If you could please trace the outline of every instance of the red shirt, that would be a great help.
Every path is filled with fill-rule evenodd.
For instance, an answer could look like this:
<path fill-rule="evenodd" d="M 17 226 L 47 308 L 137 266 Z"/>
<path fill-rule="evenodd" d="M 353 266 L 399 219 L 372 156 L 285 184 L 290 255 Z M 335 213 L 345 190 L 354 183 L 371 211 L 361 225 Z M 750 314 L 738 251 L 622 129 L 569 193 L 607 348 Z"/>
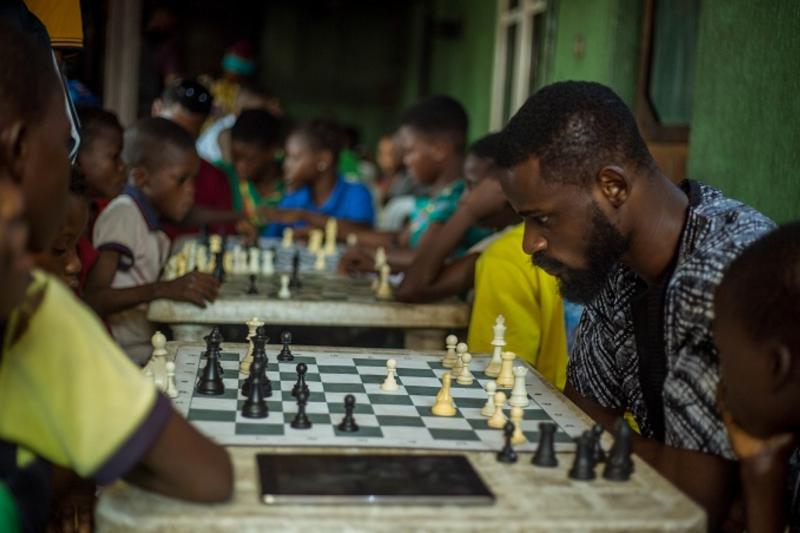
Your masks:
<path fill-rule="evenodd" d="M 88 223 L 84 233 L 78 240 L 77 249 L 78 254 L 81 261 L 80 288 L 82 293 L 88 274 L 93 267 L 99 257 L 99 253 L 94 247 L 92 243 L 92 237 L 94 225 L 98 217 L 105 207 L 110 203 L 111 199 L 92 199 L 90 202 Z"/>

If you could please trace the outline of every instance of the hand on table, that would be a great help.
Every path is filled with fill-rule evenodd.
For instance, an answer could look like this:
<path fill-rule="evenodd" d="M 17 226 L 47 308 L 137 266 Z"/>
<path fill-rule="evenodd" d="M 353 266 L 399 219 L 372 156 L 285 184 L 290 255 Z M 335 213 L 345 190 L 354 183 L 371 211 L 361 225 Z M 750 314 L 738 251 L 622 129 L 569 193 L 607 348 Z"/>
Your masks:
<path fill-rule="evenodd" d="M 206 302 L 213 302 L 217 298 L 219 290 L 219 282 L 212 276 L 206 273 L 192 272 L 174 280 L 162 282 L 161 293 L 161 297 L 177 301 L 192 303 L 202 308 L 206 308 Z"/>

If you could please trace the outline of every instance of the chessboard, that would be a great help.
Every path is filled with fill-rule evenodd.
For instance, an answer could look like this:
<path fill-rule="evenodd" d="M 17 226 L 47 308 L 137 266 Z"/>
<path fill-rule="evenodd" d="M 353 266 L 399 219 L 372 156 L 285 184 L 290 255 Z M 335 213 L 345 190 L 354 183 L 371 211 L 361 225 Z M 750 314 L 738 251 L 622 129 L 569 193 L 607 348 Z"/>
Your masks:
<path fill-rule="evenodd" d="M 180 344 L 175 358 L 178 395 L 173 401 L 177 409 L 203 433 L 223 445 L 276 446 L 331 446 L 492 451 L 499 450 L 503 442 L 503 431 L 487 427 L 487 419 L 479 413 L 487 398 L 484 386 L 491 379 L 481 372 L 485 359 L 473 360 L 470 366 L 476 379 L 472 386 L 453 385 L 451 390 L 457 412 L 454 417 L 436 417 L 430 411 L 442 383 L 441 378 L 448 370 L 441 366 L 441 357 L 401 350 L 372 350 L 302 347 L 292 347 L 294 361 L 278 362 L 276 357 L 280 349 L 271 344 L 266 347 L 269 360 L 267 373 L 272 383 L 273 394 L 267 400 L 269 415 L 262 419 L 247 419 L 239 413 L 245 400 L 240 390 L 246 376 L 239 374 L 239 362 L 246 354 L 246 345 L 223 344 L 221 360 L 225 390 L 221 396 L 205 396 L 194 391 L 203 362 L 203 346 Z M 535 372 L 528 372 L 527 387 L 530 403 L 524 410 L 522 429 L 528 442 L 515 447 L 520 451 L 534 451 L 539 438 L 539 422 L 556 422 L 555 449 L 559 451 L 574 451 L 574 441 L 587 427 Z M 311 429 L 297 430 L 289 426 L 297 411 L 297 402 L 291 391 L 297 379 L 296 365 L 307 364 L 306 380 L 310 392 L 306 410 L 312 425 Z M 341 432 L 337 426 L 344 415 L 344 397 L 351 394 L 356 398 L 354 415 L 360 431 L 352 433 Z M 386 375 L 387 360 L 391 358 L 396 360 L 399 390 L 385 393 L 379 388 Z"/>
<path fill-rule="evenodd" d="M 290 300 L 307 302 L 316 301 L 348 301 L 366 303 L 378 302 L 372 287 L 373 281 L 366 277 L 346 277 L 331 273 L 309 272 L 300 276 L 300 286 L 291 288 Z M 277 299 L 281 285 L 279 273 L 270 276 L 256 275 L 252 278 L 248 276 L 227 276 L 225 281 L 221 286 L 219 298 L 232 298 L 242 300 Z"/>
<path fill-rule="evenodd" d="M 259 239 L 258 245 L 261 250 L 273 249 L 275 255 L 274 264 L 276 273 L 291 273 L 293 259 L 295 254 L 299 254 L 299 273 L 311 273 L 316 272 L 315 266 L 316 256 L 302 243 L 295 241 L 288 247 L 282 246 L 281 239 L 275 238 L 262 238 Z M 325 272 L 335 272 L 340 258 L 346 247 L 340 244 L 335 249 L 334 253 L 325 257 Z"/>

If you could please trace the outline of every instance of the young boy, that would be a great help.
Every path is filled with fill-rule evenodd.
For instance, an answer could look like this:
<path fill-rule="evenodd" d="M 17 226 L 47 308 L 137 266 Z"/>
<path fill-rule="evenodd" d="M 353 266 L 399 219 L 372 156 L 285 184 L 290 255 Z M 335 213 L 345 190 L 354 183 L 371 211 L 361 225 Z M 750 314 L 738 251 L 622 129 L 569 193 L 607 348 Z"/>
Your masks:
<path fill-rule="evenodd" d="M 190 302 L 202 307 L 217 296 L 218 282 L 208 274 L 193 272 L 175 280 L 163 282 L 157 280 L 169 254 L 170 241 L 161 228 L 161 220 L 173 222 L 182 220 L 191 208 L 194 195 L 193 180 L 199 164 L 192 137 L 179 126 L 163 118 L 145 118 L 126 131 L 123 158 L 128 169 L 129 183 L 124 193 L 113 200 L 98 218 L 93 231 L 93 244 L 101 254 L 88 276 L 85 299 L 108 323 L 114 337 L 133 360 L 139 364 L 145 363 L 152 349 L 149 342 L 155 327 L 146 319 L 146 304 L 158 298 L 165 298 Z"/>
<path fill-rule="evenodd" d="M 794 222 L 778 229 L 758 240 L 732 262 L 716 292 L 715 303 L 714 341 L 719 350 L 723 415 L 732 445 L 739 459 L 746 511 L 747 531 L 753 533 L 783 531 L 788 522 L 791 531 L 800 531 L 800 455 L 797 448 L 800 431 L 800 281 L 800 222 Z"/>
<path fill-rule="evenodd" d="M 4 50 L 0 79 L 0 183 L 0 316 L 0 480 L 11 486 L 24 526 L 34 530 L 43 528 L 51 485 L 50 464 L 57 464 L 104 484 L 123 477 L 143 487 L 176 497 L 202 501 L 221 501 L 231 496 L 232 470 L 225 450 L 198 434 L 111 341 L 97 318 L 61 283 L 41 272 L 30 273 L 28 256 L 19 249 L 25 234 L 13 213 L 24 204 L 24 221 L 29 230 L 28 250 L 40 252 L 48 249 L 64 220 L 69 174 L 68 145 L 70 130 L 61 89 L 46 50 L 23 34 L 0 27 L 0 50 Z M 20 305 L 18 299 L 21 290 L 28 294 Z"/>
<path fill-rule="evenodd" d="M 343 133 L 335 123 L 325 120 L 313 120 L 298 127 L 292 132 L 286 143 L 285 180 L 289 191 L 280 203 L 279 208 L 270 213 L 273 219 L 280 222 L 267 227 L 266 235 L 274 237 L 280 236 L 286 227 L 300 228 L 308 225 L 319 228 L 324 227 L 329 218 L 336 218 L 342 235 L 361 229 L 370 228 L 374 223 L 374 208 L 372 198 L 368 188 L 362 184 L 345 181 L 338 173 L 339 155 L 342 147 Z"/>

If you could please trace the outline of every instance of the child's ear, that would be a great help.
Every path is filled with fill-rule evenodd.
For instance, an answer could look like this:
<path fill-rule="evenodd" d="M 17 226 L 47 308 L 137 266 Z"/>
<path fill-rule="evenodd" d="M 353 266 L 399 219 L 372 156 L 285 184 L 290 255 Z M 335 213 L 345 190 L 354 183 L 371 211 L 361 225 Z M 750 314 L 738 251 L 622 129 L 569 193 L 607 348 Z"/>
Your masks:
<path fill-rule="evenodd" d="M 24 123 L 18 120 L 9 124 L 0 131 L 0 166 L 6 167 L 9 171 L 12 178 L 18 182 L 23 174 L 24 159 L 27 154 L 28 148 L 27 136 L 28 131 Z"/>
<path fill-rule="evenodd" d="M 132 167 L 129 171 L 129 178 L 134 185 L 138 188 L 143 190 L 149 187 L 149 174 L 146 168 L 142 167 Z"/>
<path fill-rule="evenodd" d="M 324 150 L 319 154 L 317 162 L 317 169 L 321 172 L 327 171 L 333 164 L 334 157 L 332 152 L 329 150 Z"/>
<path fill-rule="evenodd" d="M 776 391 L 788 383 L 792 378 L 796 370 L 797 363 L 794 359 L 790 350 L 784 343 L 776 342 L 769 347 L 770 367 L 772 389 Z"/>

